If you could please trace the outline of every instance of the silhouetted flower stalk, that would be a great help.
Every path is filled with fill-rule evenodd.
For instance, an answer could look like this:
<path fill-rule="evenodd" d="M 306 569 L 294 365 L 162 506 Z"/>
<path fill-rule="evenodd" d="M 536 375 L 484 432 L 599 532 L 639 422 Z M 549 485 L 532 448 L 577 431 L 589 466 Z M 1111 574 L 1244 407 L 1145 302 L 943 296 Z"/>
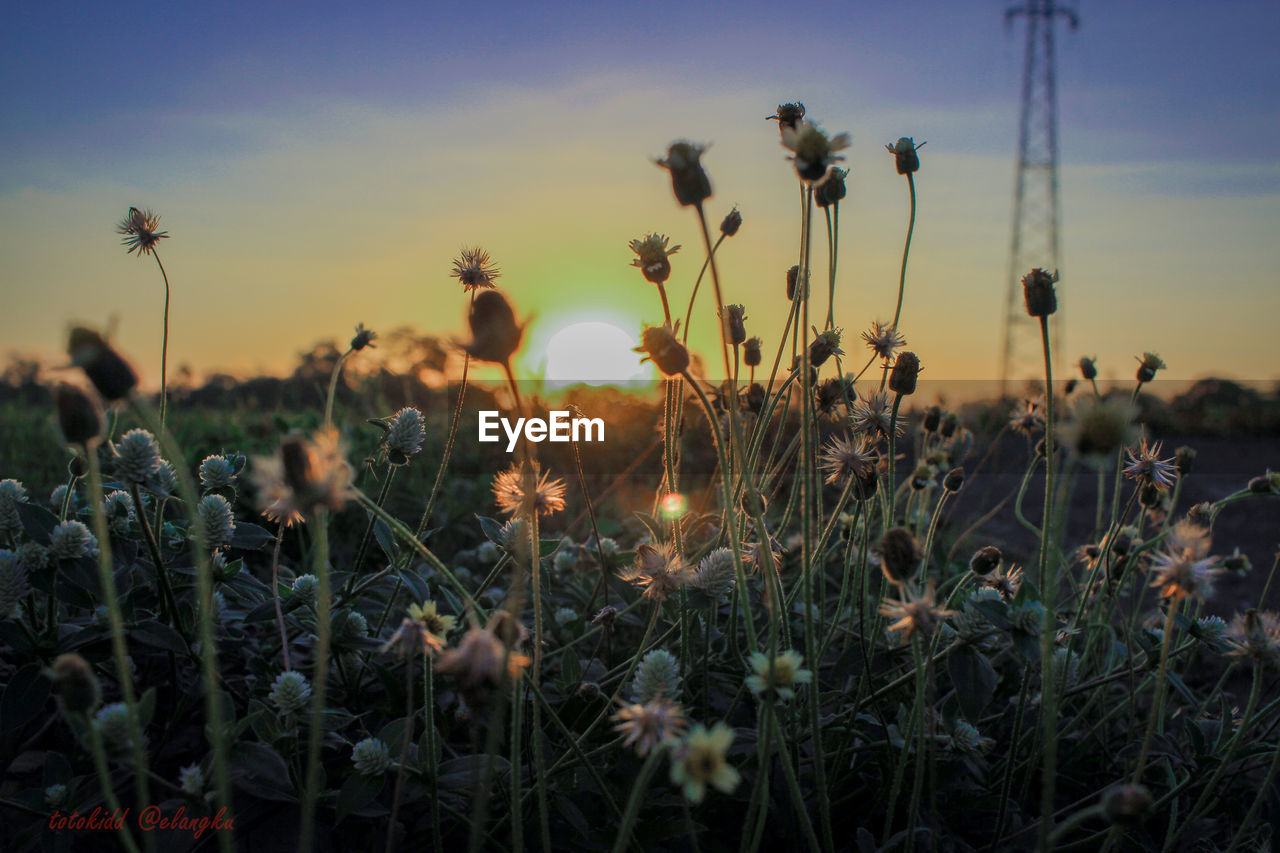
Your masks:
<path fill-rule="evenodd" d="M 900 328 L 900 319 L 905 287 L 905 277 L 916 215 L 916 193 L 914 183 L 914 173 L 920 168 L 916 149 L 924 145 L 916 146 L 910 138 L 902 137 L 894 144 L 885 147 L 895 155 L 897 172 L 906 176 L 908 184 L 910 205 L 908 228 L 904 246 L 897 303 L 892 325 L 895 329 Z"/>
<path fill-rule="evenodd" d="M 131 207 L 117 228 L 117 232 L 123 236 L 123 244 L 130 254 L 137 251 L 139 257 L 149 254 L 154 258 L 162 275 L 165 291 L 163 322 L 160 403 L 160 424 L 166 423 L 167 401 L 167 352 L 169 332 L 170 286 L 165 269 L 156 248 L 159 240 L 168 238 L 167 232 L 158 230 L 159 216 L 149 211 Z"/>
<path fill-rule="evenodd" d="M 313 551 L 313 570 L 318 582 L 316 604 L 316 640 L 312 686 L 312 703 L 306 759 L 299 845 L 300 850 L 310 850 L 314 831 L 317 802 L 324 784 L 323 766 L 320 760 L 321 743 L 323 738 L 331 638 L 331 582 L 329 566 L 328 509 L 324 506 L 317 506 L 309 524 L 314 538 Z"/>

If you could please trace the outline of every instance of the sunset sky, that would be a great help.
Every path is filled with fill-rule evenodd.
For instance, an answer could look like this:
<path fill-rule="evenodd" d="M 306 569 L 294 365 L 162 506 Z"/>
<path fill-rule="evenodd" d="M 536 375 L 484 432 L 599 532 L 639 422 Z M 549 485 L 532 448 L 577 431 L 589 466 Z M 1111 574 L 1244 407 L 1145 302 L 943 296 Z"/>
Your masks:
<path fill-rule="evenodd" d="M 205 371 L 282 371 L 319 339 L 347 339 L 357 321 L 379 330 L 407 323 L 453 338 L 465 330 L 465 294 L 448 273 L 460 246 L 481 244 L 502 268 L 501 285 L 532 325 L 522 371 L 533 376 L 553 334 L 570 322 L 612 323 L 637 339 L 642 325 L 662 319 L 656 292 L 630 264 L 629 240 L 659 230 L 684 247 L 673 259 L 672 301 L 682 307 L 703 257 L 694 215 L 674 202 L 666 175 L 651 162 L 679 137 L 706 143 L 713 222 L 738 203 L 746 223 L 720 254 L 727 300 L 746 304 L 748 331 L 774 347 L 786 313 L 783 273 L 795 261 L 798 208 L 794 174 L 768 115 L 780 101 L 801 100 L 825 130 L 851 132 L 849 196 L 842 208 L 837 324 L 846 328 L 846 349 L 863 351 L 857 332 L 892 315 L 907 208 L 906 185 L 883 146 L 903 135 L 927 141 L 918 178 L 919 212 L 901 327 L 932 380 L 996 377 L 1010 225 L 1022 40 L 1020 23 L 1005 29 L 1002 2 L 916 3 L 378 4 L 21 4 L 10 6 L 0 40 L 4 90 L 0 169 L 0 351 L 57 356 L 69 322 L 117 323 L 116 340 L 152 385 L 158 380 L 162 286 L 153 261 L 126 255 L 113 228 L 131 204 L 156 211 L 172 237 L 160 244 L 173 286 L 170 363 Z M 1273 2 L 1162 4 L 1081 0 L 1079 31 L 1059 30 L 1064 356 L 1097 355 L 1103 376 L 1132 377 L 1135 353 L 1160 352 L 1172 378 L 1280 379 L 1280 51 L 1280 8 Z M 701 297 L 690 343 L 717 366 L 711 300 Z M 825 237 L 813 259 L 825 271 Z M 825 314 L 825 283 L 814 303 Z"/>

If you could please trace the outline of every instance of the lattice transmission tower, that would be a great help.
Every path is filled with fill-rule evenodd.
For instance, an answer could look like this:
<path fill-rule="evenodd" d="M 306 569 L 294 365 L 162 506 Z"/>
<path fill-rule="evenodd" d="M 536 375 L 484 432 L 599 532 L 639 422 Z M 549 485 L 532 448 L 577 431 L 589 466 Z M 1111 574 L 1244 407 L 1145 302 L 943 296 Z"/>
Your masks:
<path fill-rule="evenodd" d="M 1050 271 L 1059 269 L 1059 171 L 1054 40 L 1054 25 L 1060 17 L 1074 30 L 1080 21 L 1074 11 L 1050 0 L 1025 0 L 1021 5 L 1005 10 L 1005 25 L 1024 17 L 1026 25 L 1013 219 L 1000 372 L 1000 397 L 1007 397 L 1009 382 L 1023 373 L 1034 375 L 1034 370 L 1018 370 L 1020 361 L 1034 356 L 1033 365 L 1040 363 L 1041 346 L 1038 322 L 1026 314 L 1020 279 L 1035 266 Z M 1059 307 L 1051 322 L 1051 346 L 1055 351 L 1062 341 L 1063 315 L 1062 294 L 1059 288 Z"/>

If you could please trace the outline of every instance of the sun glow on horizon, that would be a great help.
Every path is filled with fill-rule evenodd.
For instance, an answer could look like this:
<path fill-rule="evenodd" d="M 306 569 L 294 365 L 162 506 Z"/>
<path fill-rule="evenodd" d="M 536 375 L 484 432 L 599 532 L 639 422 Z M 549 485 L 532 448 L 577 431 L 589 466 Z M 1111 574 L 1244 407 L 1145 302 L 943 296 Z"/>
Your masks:
<path fill-rule="evenodd" d="M 641 362 L 641 355 L 633 350 L 639 340 L 614 323 L 602 320 L 569 320 L 550 332 L 543 347 L 530 347 L 549 388 L 562 388 L 580 384 L 592 386 L 617 385 L 628 386 L 649 385 L 655 376 L 652 366 Z"/>

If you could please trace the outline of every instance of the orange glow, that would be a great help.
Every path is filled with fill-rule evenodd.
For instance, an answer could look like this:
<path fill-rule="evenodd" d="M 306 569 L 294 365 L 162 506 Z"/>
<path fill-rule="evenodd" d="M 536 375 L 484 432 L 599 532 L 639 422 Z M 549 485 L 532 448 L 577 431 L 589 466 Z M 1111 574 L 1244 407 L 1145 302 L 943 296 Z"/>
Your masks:
<path fill-rule="evenodd" d="M 663 517 L 667 519 L 675 519 L 684 515 L 687 510 L 687 500 L 684 495 L 672 492 L 663 496 L 660 501 L 660 511 Z"/>

